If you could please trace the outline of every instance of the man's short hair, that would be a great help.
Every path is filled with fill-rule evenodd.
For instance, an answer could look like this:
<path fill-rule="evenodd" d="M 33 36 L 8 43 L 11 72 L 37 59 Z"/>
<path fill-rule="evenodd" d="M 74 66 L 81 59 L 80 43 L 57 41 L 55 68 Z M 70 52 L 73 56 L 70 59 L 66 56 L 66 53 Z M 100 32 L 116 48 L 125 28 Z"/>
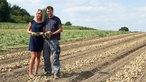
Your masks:
<path fill-rule="evenodd" d="M 54 10 L 52 6 L 48 6 L 47 5 L 46 10 L 49 9 L 51 9 L 53 11 Z"/>

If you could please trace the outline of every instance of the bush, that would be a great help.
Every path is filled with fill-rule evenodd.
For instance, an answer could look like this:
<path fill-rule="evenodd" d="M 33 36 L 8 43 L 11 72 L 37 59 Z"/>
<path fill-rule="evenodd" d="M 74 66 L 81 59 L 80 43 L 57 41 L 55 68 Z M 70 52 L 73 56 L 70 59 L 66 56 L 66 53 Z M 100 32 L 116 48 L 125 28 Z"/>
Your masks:
<path fill-rule="evenodd" d="M 64 24 L 68 26 L 72 26 L 72 23 L 69 21 L 68 21 Z"/>
<path fill-rule="evenodd" d="M 118 30 L 121 31 L 129 31 L 128 27 L 122 27 Z"/>

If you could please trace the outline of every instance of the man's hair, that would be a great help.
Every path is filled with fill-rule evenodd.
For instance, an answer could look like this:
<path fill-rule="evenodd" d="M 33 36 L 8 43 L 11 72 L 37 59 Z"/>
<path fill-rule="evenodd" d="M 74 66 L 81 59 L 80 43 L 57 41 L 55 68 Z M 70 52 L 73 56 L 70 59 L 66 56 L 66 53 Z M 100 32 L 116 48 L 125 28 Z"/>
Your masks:
<path fill-rule="evenodd" d="M 51 9 L 53 11 L 54 10 L 52 6 L 48 6 L 47 5 L 46 10 L 49 9 Z"/>

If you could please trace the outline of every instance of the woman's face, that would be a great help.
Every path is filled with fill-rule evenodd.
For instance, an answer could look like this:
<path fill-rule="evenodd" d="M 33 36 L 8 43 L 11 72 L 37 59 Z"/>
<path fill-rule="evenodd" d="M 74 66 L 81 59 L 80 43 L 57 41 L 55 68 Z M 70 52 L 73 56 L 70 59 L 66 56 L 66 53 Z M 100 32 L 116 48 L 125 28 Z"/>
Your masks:
<path fill-rule="evenodd" d="M 42 19 L 42 11 L 38 11 L 36 15 L 38 16 L 36 17 L 40 19 L 41 17 Z"/>

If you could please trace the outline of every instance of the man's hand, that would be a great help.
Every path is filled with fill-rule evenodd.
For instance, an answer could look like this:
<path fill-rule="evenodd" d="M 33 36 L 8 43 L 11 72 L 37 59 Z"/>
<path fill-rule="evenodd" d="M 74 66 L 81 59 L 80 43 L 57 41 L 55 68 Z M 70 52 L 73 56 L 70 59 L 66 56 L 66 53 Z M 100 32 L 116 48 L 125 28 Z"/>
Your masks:
<path fill-rule="evenodd" d="M 52 32 L 50 31 L 48 31 L 43 35 L 48 36 L 50 37 L 52 34 Z"/>

